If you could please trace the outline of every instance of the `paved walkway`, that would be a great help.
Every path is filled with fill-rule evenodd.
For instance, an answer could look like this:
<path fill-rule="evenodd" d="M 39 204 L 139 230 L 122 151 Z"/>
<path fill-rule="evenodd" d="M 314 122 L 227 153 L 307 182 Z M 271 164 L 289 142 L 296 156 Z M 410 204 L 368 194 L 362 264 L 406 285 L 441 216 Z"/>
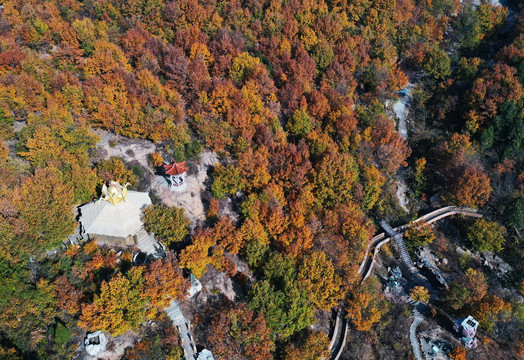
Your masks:
<path fill-rule="evenodd" d="M 184 317 L 176 300 L 173 300 L 170 307 L 166 309 L 166 312 L 172 321 L 179 332 L 182 347 L 184 352 L 184 356 L 185 360 L 192 360 L 196 359 L 196 347 L 193 336 L 191 332 L 188 320 Z"/>
<path fill-rule="evenodd" d="M 136 235 L 136 246 L 140 251 L 149 255 L 156 255 L 165 251 L 155 238 L 153 234 L 149 234 L 143 227 Z"/>
<path fill-rule="evenodd" d="M 419 345 L 418 339 L 416 334 L 416 330 L 419 324 L 424 320 L 424 316 L 417 311 L 416 307 L 416 303 L 413 311 L 414 319 L 410 327 L 410 339 L 412 346 L 414 355 L 417 360 L 424 360 L 421 354 L 420 343 Z"/>

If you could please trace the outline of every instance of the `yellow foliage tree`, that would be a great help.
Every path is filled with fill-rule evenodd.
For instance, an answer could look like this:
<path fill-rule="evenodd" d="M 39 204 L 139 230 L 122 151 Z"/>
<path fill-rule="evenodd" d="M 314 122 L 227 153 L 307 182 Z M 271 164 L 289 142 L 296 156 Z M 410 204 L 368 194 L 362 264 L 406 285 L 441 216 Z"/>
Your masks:
<path fill-rule="evenodd" d="M 143 281 L 143 268 L 133 267 L 125 277 L 120 272 L 108 282 L 103 282 L 101 286 L 100 294 L 96 295 L 92 304 L 84 305 L 80 319 L 79 325 L 92 331 L 100 330 L 109 332 L 113 336 L 120 335 L 138 326 L 145 318 L 145 310 L 146 300 L 141 293 Z"/>
<path fill-rule="evenodd" d="M 417 286 L 412 289 L 410 293 L 410 296 L 414 301 L 419 302 L 426 303 L 430 300 L 430 295 L 427 289 L 422 286 Z"/>
<path fill-rule="evenodd" d="M 335 274 L 335 270 L 331 262 L 323 251 L 315 251 L 310 256 L 306 256 L 300 268 L 298 279 L 299 286 L 305 290 L 308 298 L 318 308 L 324 310 L 328 310 L 336 305 L 343 295 L 341 291 L 341 279 Z"/>

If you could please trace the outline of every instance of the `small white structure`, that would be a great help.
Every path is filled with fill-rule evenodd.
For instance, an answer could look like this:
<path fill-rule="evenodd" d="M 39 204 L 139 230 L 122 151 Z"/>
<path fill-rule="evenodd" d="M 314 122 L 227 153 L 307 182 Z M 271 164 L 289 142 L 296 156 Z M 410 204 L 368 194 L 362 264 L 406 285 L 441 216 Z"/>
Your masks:
<path fill-rule="evenodd" d="M 94 356 L 98 355 L 100 352 L 105 350 L 107 345 L 108 341 L 102 331 L 97 331 L 88 335 L 84 341 L 86 351 L 89 355 Z"/>
<path fill-rule="evenodd" d="M 122 246 L 127 245 L 135 245 L 137 241 L 136 237 L 137 233 L 143 229 L 143 223 L 141 220 L 142 210 L 152 203 L 148 193 L 132 191 L 127 191 L 127 184 L 122 186 L 117 182 L 111 182 L 108 188 L 104 183 L 101 198 L 84 205 L 79 208 L 81 214 L 80 219 L 82 237 L 86 235 L 90 238 L 96 238 L 98 244 L 118 245 Z"/>
<path fill-rule="evenodd" d="M 197 360 L 214 360 L 214 358 L 211 352 L 212 351 L 206 350 L 208 349 L 203 349 L 198 355 Z"/>
<path fill-rule="evenodd" d="M 466 318 L 457 320 L 454 325 L 454 330 L 459 333 L 461 342 L 463 343 L 466 348 L 471 348 L 475 349 L 477 346 L 477 340 L 475 337 L 477 328 L 480 322 L 476 321 L 471 315 Z"/>
<path fill-rule="evenodd" d="M 163 164 L 164 172 L 166 179 L 171 190 L 179 192 L 184 191 L 187 187 L 185 176 L 185 174 L 188 169 L 186 166 L 185 161 L 179 163 L 175 162 L 171 164 Z"/>

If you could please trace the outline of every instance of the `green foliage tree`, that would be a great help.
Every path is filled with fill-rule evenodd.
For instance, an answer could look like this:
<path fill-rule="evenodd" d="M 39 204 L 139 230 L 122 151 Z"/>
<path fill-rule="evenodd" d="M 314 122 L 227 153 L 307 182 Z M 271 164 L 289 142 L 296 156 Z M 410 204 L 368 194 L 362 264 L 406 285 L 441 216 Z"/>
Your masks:
<path fill-rule="evenodd" d="M 233 195 L 238 191 L 243 189 L 247 185 L 245 179 L 241 175 L 241 169 L 238 167 L 230 164 L 226 166 L 224 166 L 217 164 L 214 171 L 213 176 L 213 181 L 212 188 L 213 196 L 218 199 L 222 198 L 226 195 Z"/>
<path fill-rule="evenodd" d="M 313 126 L 312 120 L 303 107 L 295 111 L 289 120 L 287 124 L 287 130 L 293 135 L 298 138 L 304 137 L 312 130 Z"/>
<path fill-rule="evenodd" d="M 514 227 L 518 231 L 520 232 L 524 231 L 524 196 L 519 196 L 514 198 L 506 208 L 504 212 L 504 217 L 506 222 L 508 226 Z"/>
<path fill-rule="evenodd" d="M 233 59 L 230 70 L 230 76 L 233 81 L 237 83 L 240 83 L 244 81 L 246 77 L 250 75 L 254 71 L 255 67 L 261 65 L 260 59 L 252 56 L 248 52 L 243 52 Z"/>
<path fill-rule="evenodd" d="M 310 325 L 313 321 L 314 309 L 307 299 L 306 292 L 298 287 L 296 269 L 291 259 L 284 255 L 276 253 L 269 258 L 264 270 L 264 280 L 256 283 L 250 292 L 249 297 L 250 298 L 249 305 L 255 312 L 263 314 L 269 327 L 282 338 L 286 338 Z"/>
<path fill-rule="evenodd" d="M 459 310 L 464 307 L 470 295 L 470 291 L 466 288 L 458 283 L 452 283 L 448 292 L 445 297 L 445 301 L 452 309 Z"/>
<path fill-rule="evenodd" d="M 433 242 L 435 238 L 434 232 L 430 225 L 429 225 L 423 221 L 420 221 L 416 223 L 411 222 L 408 227 L 403 236 L 407 240 L 406 244 L 410 250 L 414 250 L 417 248 L 422 247 Z"/>
<path fill-rule="evenodd" d="M 189 225 L 190 221 L 185 217 L 185 209 L 163 205 L 149 205 L 144 211 L 143 219 L 144 225 L 147 231 L 153 233 L 168 246 L 173 243 L 182 241 L 189 232 Z"/>
<path fill-rule="evenodd" d="M 449 57 L 443 49 L 436 45 L 431 45 L 433 46 L 429 46 L 426 52 L 422 66 L 424 71 L 438 79 L 443 79 L 451 74 L 450 66 L 451 62 Z"/>
<path fill-rule="evenodd" d="M 414 172 L 412 178 L 412 188 L 415 196 L 420 196 L 420 194 L 424 192 L 427 185 L 427 178 L 425 174 L 426 166 L 427 162 L 425 158 L 420 158 L 415 161 L 415 167 Z"/>
<path fill-rule="evenodd" d="M 505 158 L 511 156 L 514 152 L 522 150 L 524 143 L 524 125 L 523 108 L 518 106 L 512 101 L 506 101 L 501 106 L 498 114 L 494 119 L 491 125 L 488 126 L 481 135 L 482 144 L 487 148 L 495 147 L 500 156 Z"/>
<path fill-rule="evenodd" d="M 318 202 L 329 208 L 341 203 L 346 203 L 353 197 L 352 192 L 353 186 L 357 180 L 358 176 L 358 168 L 353 157 L 349 154 L 331 153 L 325 156 L 320 162 L 316 171 L 315 184 L 316 188 L 315 193 Z"/>
<path fill-rule="evenodd" d="M 332 46 L 327 41 L 323 40 L 317 43 L 313 48 L 312 55 L 315 60 L 318 70 L 322 71 L 326 70 L 333 60 L 335 56 Z"/>
<path fill-rule="evenodd" d="M 469 227 L 467 235 L 468 240 L 472 242 L 474 249 L 481 252 L 488 251 L 498 251 L 502 250 L 505 240 L 506 230 L 504 226 L 502 226 L 496 222 L 492 222 L 482 219 L 478 219 L 473 225 Z"/>

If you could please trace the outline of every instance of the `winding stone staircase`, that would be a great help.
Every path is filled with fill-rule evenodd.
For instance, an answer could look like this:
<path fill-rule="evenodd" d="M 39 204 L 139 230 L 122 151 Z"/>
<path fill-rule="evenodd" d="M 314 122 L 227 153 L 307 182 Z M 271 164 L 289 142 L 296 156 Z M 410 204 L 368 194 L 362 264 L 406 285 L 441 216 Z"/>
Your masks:
<path fill-rule="evenodd" d="M 407 228 L 409 224 L 405 224 L 395 228 L 391 228 L 388 224 L 390 232 L 386 231 L 377 235 L 371 239 L 366 252 L 366 256 L 359 267 L 358 272 L 361 276 L 361 284 L 371 274 L 375 261 L 381 246 L 394 239 L 400 251 L 401 258 L 411 272 L 416 271 L 401 235 Z M 345 316 L 345 312 L 342 310 L 342 317 L 339 321 L 338 314 L 330 346 L 331 356 L 331 360 L 338 360 L 342 353 L 344 348 L 348 330 L 348 322 Z M 425 221 L 428 225 L 449 216 L 459 214 L 476 217 L 483 217 L 479 214 L 476 209 L 453 206 L 448 206 L 433 211 L 416 219 L 413 222 Z M 410 337 L 415 355 L 418 360 L 422 360 L 421 356 L 420 347 L 416 338 L 416 328 L 424 318 L 415 308 L 414 313 L 415 319 L 412 325 L 414 338 L 411 335 L 411 327 L 410 330 Z"/>
<path fill-rule="evenodd" d="M 414 320 L 413 321 L 410 327 L 410 339 L 413 350 L 414 355 L 417 360 L 424 360 L 421 351 L 419 342 L 416 334 L 416 330 L 419 324 L 424 320 L 424 316 L 418 311 L 416 307 L 416 303 L 414 303 L 415 307 L 413 311 Z"/>

